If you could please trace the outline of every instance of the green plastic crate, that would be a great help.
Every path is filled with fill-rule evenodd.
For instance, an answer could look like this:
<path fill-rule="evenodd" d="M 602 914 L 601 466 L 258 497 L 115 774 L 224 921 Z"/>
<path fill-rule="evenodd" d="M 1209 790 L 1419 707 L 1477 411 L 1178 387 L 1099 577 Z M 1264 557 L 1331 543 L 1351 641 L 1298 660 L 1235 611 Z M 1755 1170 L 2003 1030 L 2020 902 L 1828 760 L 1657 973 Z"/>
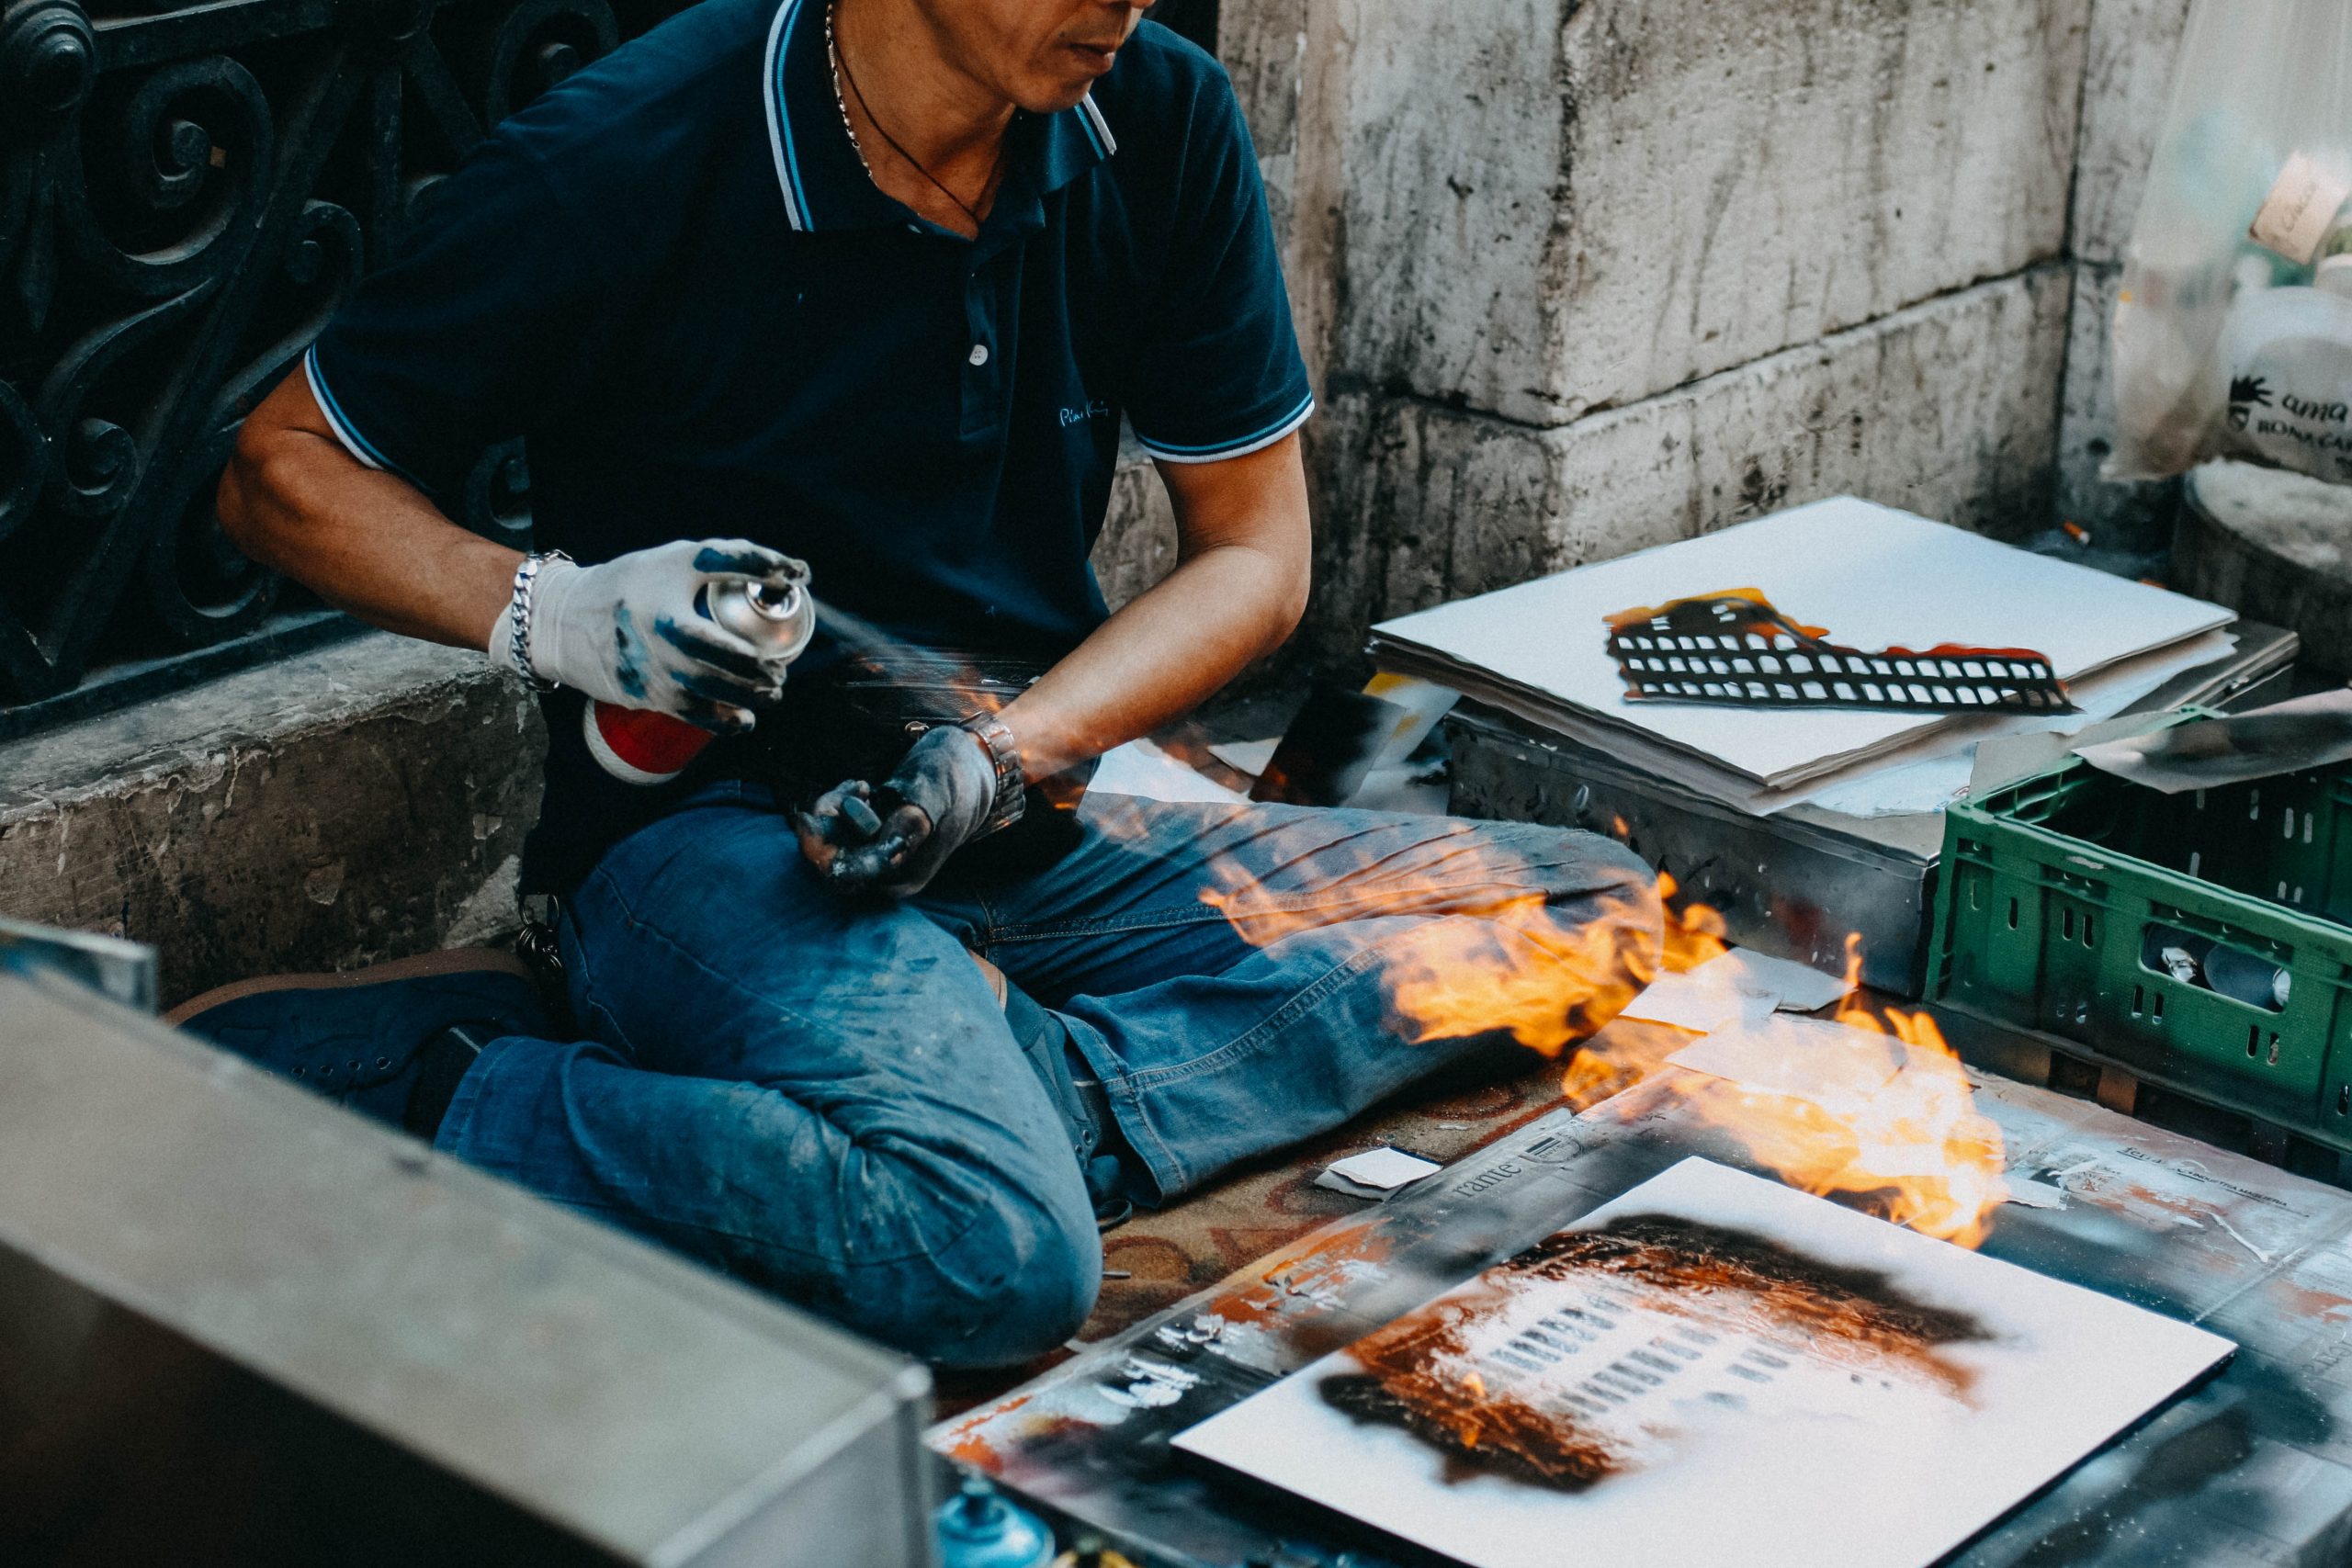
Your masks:
<path fill-rule="evenodd" d="M 2352 769 L 2341 767 L 2169 797 L 2069 759 L 2063 765 L 1949 810 L 1928 997 L 1992 1022 L 2027 1031 L 2205 1103 L 2297 1132 L 2339 1153 L 2352 1153 Z"/>

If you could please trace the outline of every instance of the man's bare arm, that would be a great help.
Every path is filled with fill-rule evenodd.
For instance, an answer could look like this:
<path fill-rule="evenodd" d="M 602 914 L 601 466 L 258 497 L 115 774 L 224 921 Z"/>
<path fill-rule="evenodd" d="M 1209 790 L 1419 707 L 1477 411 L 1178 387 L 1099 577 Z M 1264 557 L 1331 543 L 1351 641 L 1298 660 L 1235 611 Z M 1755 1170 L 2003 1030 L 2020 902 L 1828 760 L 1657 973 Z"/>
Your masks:
<path fill-rule="evenodd" d="M 232 539 L 252 557 L 309 585 L 331 603 L 392 632 L 484 651 L 499 667 L 514 668 L 526 652 L 534 676 L 576 688 L 590 698 L 666 713 L 718 732 L 750 728 L 758 705 L 777 697 L 785 673 L 758 649 L 700 613 L 701 595 L 713 585 L 797 575 L 799 566 L 772 549 L 740 539 L 674 540 L 584 568 L 563 560 L 543 560 L 535 581 L 528 636 L 517 637 L 508 615 L 520 553 L 461 530 L 408 482 L 359 463 L 339 444 L 302 376 L 284 382 L 248 420 L 220 491 L 220 513 Z"/>
<path fill-rule="evenodd" d="M 1123 608 L 1001 716 L 1018 739 L 1026 773 L 1033 783 L 1160 727 L 1190 711 L 1256 660 L 1276 649 L 1299 624 L 1310 584 L 1311 536 L 1300 440 L 1295 434 L 1256 454 L 1208 464 L 1162 464 L 1159 469 L 1173 501 L 1179 533 L 1179 563 L 1170 576 Z"/>
<path fill-rule="evenodd" d="M 334 605 L 390 631 L 451 645 L 482 649 L 506 605 L 520 553 L 462 530 L 409 482 L 361 464 L 338 441 L 301 374 L 288 377 L 247 419 L 218 493 L 219 514 L 231 538 L 247 556 L 301 582 Z"/>

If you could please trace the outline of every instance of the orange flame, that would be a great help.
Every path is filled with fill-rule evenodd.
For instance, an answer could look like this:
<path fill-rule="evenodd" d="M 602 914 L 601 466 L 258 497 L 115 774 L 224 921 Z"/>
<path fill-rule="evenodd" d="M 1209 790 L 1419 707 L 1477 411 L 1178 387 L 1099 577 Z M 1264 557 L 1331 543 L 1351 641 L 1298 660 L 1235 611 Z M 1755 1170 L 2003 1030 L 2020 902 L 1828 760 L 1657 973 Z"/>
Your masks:
<path fill-rule="evenodd" d="M 1808 1036 L 1803 1048 L 1818 1055 L 1806 1095 L 1779 1094 L 1700 1072 L 1677 1070 L 1658 1081 L 1694 1119 L 1731 1134 L 1758 1163 L 1803 1191 L 1860 1197 L 1868 1209 L 1896 1224 L 1973 1248 L 1984 1241 L 1991 1212 L 2007 1198 L 2005 1146 L 1999 1127 L 1977 1110 L 1966 1073 L 1928 1014 L 1873 1009 L 1861 998 L 1859 937 L 1847 942 L 1847 993 L 1834 1018 L 1852 1037 Z M 1629 1070 L 1624 1063 L 1585 1065 L 1589 1050 L 1572 1064 L 1563 1088 L 1573 1100 Z M 1636 1079 L 1690 1041 L 1686 1034 L 1660 1028 L 1645 1031 L 1647 1062 L 1631 1074 Z"/>
<path fill-rule="evenodd" d="M 1727 924 L 1717 910 L 1691 900 L 1677 904 L 1680 892 L 1676 877 L 1662 869 L 1657 874 L 1658 892 L 1666 909 L 1664 968 L 1671 972 L 1687 972 L 1728 952 Z"/>
<path fill-rule="evenodd" d="M 1340 921 L 1416 917 L 1415 922 L 1379 936 L 1381 969 L 1397 1031 L 1409 1043 L 1501 1035 L 1548 1056 L 1555 1056 L 1612 1019 L 1658 972 L 1657 905 L 1648 886 L 1599 898 L 1582 919 L 1564 919 L 1548 907 L 1541 880 L 1508 843 L 1468 831 L 1435 845 L 1426 861 L 1408 867 L 1375 859 L 1303 904 L 1276 887 L 1251 880 L 1203 896 L 1253 945 L 1271 946 L 1294 934 Z"/>
<path fill-rule="evenodd" d="M 1555 919 L 1500 845 L 1465 837 L 1437 875 L 1376 865 L 1306 907 L 1255 883 L 1208 895 L 1208 901 L 1259 946 L 1337 920 L 1413 913 L 1426 918 L 1382 940 L 1383 971 L 1400 1035 L 1410 1043 L 1502 1034 L 1543 1055 L 1557 1057 L 1612 1019 L 1659 973 L 1690 971 L 1729 950 L 1720 912 L 1681 898 L 1674 877 L 1660 874 L 1657 889 L 1666 907 L 1662 945 L 1652 946 L 1657 905 L 1630 894 L 1581 924 Z M 1965 1073 L 1927 1014 L 1874 1010 L 1860 998 L 1860 939 L 1848 940 L 1848 993 L 1836 1016 L 1851 1040 L 1816 1030 L 1804 1040 L 1808 1052 L 1850 1055 L 1848 1063 L 1827 1059 L 1804 1096 L 1767 1091 L 1701 1072 L 1662 1069 L 1693 1037 L 1666 1025 L 1625 1023 L 1566 1059 L 1562 1092 L 1579 1111 L 1652 1077 L 1699 1122 L 1733 1134 L 1757 1162 L 1803 1191 L 1849 1195 L 1893 1222 L 1969 1247 L 1982 1242 L 1989 1212 L 2006 1197 L 2000 1130 L 1976 1110 Z"/>

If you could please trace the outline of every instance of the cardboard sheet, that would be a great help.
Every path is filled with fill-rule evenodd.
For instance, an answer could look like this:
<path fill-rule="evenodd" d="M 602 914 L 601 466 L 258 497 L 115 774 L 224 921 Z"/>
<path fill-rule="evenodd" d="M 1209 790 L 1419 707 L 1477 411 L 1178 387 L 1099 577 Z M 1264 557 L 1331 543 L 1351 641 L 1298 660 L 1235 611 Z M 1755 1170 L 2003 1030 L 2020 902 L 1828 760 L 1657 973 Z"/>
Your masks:
<path fill-rule="evenodd" d="M 1629 608 L 1734 585 L 1758 588 L 1796 620 L 1833 627 L 1840 641 L 1869 648 L 1937 641 L 2040 649 L 2066 682 L 2228 624 L 2231 611 L 2066 562 L 2036 556 L 1894 509 L 1845 496 L 1387 622 L 1375 629 L 1379 637 L 1521 686 L 1534 702 L 1554 704 L 1718 763 L 1755 784 L 1786 787 L 1881 752 L 1951 720 L 1923 714 L 1747 712 L 1630 704 L 1605 642 L 1605 617 Z"/>
<path fill-rule="evenodd" d="M 2109 1297 L 1942 1243 L 1700 1158 L 1686 1159 L 1499 1266 L 1179 1435 L 1175 1447 L 1476 1568 L 1680 1568 L 1706 1562 L 1761 1568 L 1925 1568 L 2232 1353 L 2229 1340 Z"/>

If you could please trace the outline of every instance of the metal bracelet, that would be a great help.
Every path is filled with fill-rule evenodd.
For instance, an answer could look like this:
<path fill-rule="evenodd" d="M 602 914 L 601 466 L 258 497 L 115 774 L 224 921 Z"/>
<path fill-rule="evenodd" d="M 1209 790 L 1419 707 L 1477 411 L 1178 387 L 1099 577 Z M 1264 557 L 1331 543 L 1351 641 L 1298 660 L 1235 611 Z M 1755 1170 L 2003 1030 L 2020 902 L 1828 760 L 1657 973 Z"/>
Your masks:
<path fill-rule="evenodd" d="M 531 631 L 537 576 L 545 563 L 552 559 L 571 563 L 571 558 L 561 550 L 528 553 L 518 565 L 514 577 L 509 653 L 517 671 L 533 688 L 541 692 L 554 691 L 559 683 L 537 673 L 531 657 Z"/>
<path fill-rule="evenodd" d="M 996 714 L 981 714 L 964 721 L 961 727 L 979 739 L 989 752 L 995 772 L 995 795 L 989 813 L 978 830 L 981 837 L 1012 826 L 1023 815 L 1026 802 L 1026 783 L 1017 739 L 1011 729 Z"/>

